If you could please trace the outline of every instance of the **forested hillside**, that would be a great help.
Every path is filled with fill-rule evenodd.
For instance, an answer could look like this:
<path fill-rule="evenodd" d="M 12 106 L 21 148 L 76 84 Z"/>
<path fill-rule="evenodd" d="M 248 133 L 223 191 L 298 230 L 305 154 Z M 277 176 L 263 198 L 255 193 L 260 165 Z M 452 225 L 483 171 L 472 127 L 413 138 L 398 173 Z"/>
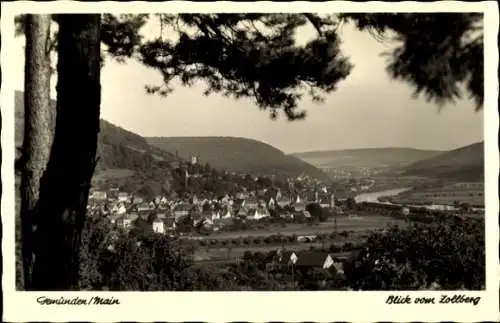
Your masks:
<path fill-rule="evenodd" d="M 278 177 L 295 177 L 304 175 L 321 180 L 328 180 L 328 176 L 323 172 L 315 167 L 293 156 L 287 155 L 275 147 L 259 141 L 245 138 L 225 137 L 152 137 L 146 139 L 149 143 L 166 151 L 172 153 L 178 153 L 181 158 L 191 158 L 192 155 L 196 156 L 203 162 L 207 162 L 213 167 L 219 169 L 225 169 L 236 172 L 247 173 L 254 175 L 275 175 Z"/>
<path fill-rule="evenodd" d="M 437 178 L 442 178 L 447 180 L 468 181 L 480 181 L 484 180 L 484 142 L 479 142 L 473 144 L 443 153 L 428 159 L 416 162 L 405 168 L 406 173 L 413 175 L 425 176 Z"/>

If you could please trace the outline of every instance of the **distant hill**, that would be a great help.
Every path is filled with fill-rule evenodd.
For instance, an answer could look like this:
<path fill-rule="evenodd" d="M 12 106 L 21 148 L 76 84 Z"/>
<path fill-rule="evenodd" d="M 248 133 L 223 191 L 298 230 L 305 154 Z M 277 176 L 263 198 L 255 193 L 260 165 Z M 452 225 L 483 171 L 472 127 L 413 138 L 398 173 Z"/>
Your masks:
<path fill-rule="evenodd" d="M 149 143 L 171 153 L 178 153 L 179 156 L 186 159 L 191 158 L 192 155 L 197 156 L 202 163 L 208 163 L 214 168 L 257 175 L 267 175 L 274 174 L 278 176 L 283 176 L 294 177 L 304 174 L 320 180 L 329 180 L 328 176 L 323 172 L 315 167 L 293 156 L 286 155 L 283 152 L 272 146 L 262 142 L 246 138 L 224 137 L 153 137 L 146 138 Z"/>
<path fill-rule="evenodd" d="M 98 151 L 99 161 L 96 172 L 97 176 L 108 173 L 112 176 L 130 176 L 134 174 L 143 175 L 150 172 L 151 168 L 158 169 L 169 169 L 172 163 L 178 162 L 176 156 L 153 146 L 149 145 L 143 137 L 114 125 L 101 119 L 98 146 Z M 16 152 L 18 158 L 23 139 L 24 109 L 24 98 L 22 92 L 16 90 L 15 97 L 15 138 L 17 150 Z M 51 102 L 55 105 L 55 101 Z"/>
<path fill-rule="evenodd" d="M 183 155 L 190 159 L 190 153 L 175 155 L 175 149 L 171 152 L 150 144 L 145 138 L 101 119 L 97 154 L 100 158 L 93 179 L 94 187 L 106 188 L 112 186 L 119 186 L 123 189 L 130 192 L 139 192 L 146 195 L 164 192 L 183 194 L 187 192 L 195 193 L 206 192 L 222 195 L 228 192 L 238 191 L 243 187 L 258 189 L 269 186 L 264 180 L 256 182 L 251 178 L 223 174 L 217 168 L 223 169 L 228 165 L 246 165 L 246 168 L 230 168 L 234 170 L 253 170 L 260 169 L 264 173 L 271 173 L 275 170 L 279 170 L 288 175 L 295 175 L 303 173 L 325 179 L 326 175 L 312 166 L 295 158 L 287 156 L 276 149 L 262 143 L 256 142 L 249 146 L 244 142 L 254 142 L 250 140 L 235 141 L 228 147 L 233 147 L 232 154 L 220 154 L 226 158 L 226 163 L 216 162 L 212 159 L 204 158 L 208 155 L 197 154 L 202 163 L 208 162 L 212 166 L 207 168 L 203 165 L 192 165 L 182 157 Z M 24 100 L 22 92 L 15 92 L 15 126 L 16 158 L 19 158 L 23 137 L 24 113 Z M 186 172 L 197 175 L 188 179 L 188 187 L 186 187 Z M 208 148 L 207 151 L 211 151 L 213 156 L 217 156 L 221 151 Z M 245 153 L 237 153 L 239 147 L 244 147 Z M 16 180 L 19 185 L 18 176 Z M 194 152 L 198 150 L 188 150 Z"/>
<path fill-rule="evenodd" d="M 407 174 L 414 175 L 424 176 L 449 180 L 468 181 L 480 181 L 484 180 L 484 142 L 480 142 L 446 152 L 442 153 L 438 155 L 424 160 L 418 161 L 404 168 L 404 170 Z"/>
<path fill-rule="evenodd" d="M 426 159 L 442 153 L 442 151 L 428 150 L 424 150 L 409 148 L 369 148 L 365 149 L 332 150 L 326 151 L 317 151 L 293 153 L 292 155 L 310 164 L 320 167 L 365 167 L 363 166 L 375 167 L 398 166 L 407 165 L 419 160 Z"/>

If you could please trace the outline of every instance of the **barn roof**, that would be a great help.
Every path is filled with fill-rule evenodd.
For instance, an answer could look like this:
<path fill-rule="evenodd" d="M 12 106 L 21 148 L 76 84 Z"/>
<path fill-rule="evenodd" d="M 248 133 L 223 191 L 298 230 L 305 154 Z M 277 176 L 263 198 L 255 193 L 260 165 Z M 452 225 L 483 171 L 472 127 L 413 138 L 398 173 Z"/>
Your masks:
<path fill-rule="evenodd" d="M 296 266 L 313 267 L 322 267 L 324 263 L 329 255 L 329 253 L 327 252 L 311 251 L 313 252 L 305 252 L 300 254 L 296 263 Z"/>

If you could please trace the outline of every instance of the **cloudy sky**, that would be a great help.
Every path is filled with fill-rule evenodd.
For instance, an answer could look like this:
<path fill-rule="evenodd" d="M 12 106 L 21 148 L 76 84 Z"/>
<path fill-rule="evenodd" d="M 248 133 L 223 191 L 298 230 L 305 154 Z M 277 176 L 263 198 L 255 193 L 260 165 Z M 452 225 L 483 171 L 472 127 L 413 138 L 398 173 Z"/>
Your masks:
<path fill-rule="evenodd" d="M 422 99 L 411 99 L 412 89 L 405 84 L 390 80 L 385 71 L 385 62 L 380 53 L 390 48 L 390 44 L 380 44 L 368 34 L 359 32 L 349 25 L 344 25 L 340 31 L 343 41 L 342 49 L 355 66 L 351 74 L 324 103 L 317 104 L 304 99 L 299 106 L 308 112 L 306 120 L 293 122 L 280 118 L 276 121 L 271 121 L 267 112 L 260 111 L 250 100 L 234 100 L 215 95 L 208 97 L 202 95 L 203 87 L 179 88 L 165 99 L 145 94 L 143 86 L 159 84 L 160 78 L 159 73 L 134 62 L 123 64 L 108 61 L 102 71 L 102 118 L 143 136 L 226 136 L 251 138 L 265 142 L 287 152 L 374 147 L 407 147 L 444 150 L 460 147 L 483 139 L 483 112 L 475 113 L 473 101 L 463 100 L 454 105 L 447 105 L 439 113 L 437 106 Z M 16 74 L 16 88 L 22 91 L 24 62 L 23 57 L 24 37 L 16 38 L 15 48 L 20 59 L 15 62 Z M 314 31 L 306 28 L 298 36 L 305 41 Z M 154 26 L 148 26 L 143 33 L 150 34 L 155 33 Z M 54 97 L 56 80 L 52 84 Z"/>

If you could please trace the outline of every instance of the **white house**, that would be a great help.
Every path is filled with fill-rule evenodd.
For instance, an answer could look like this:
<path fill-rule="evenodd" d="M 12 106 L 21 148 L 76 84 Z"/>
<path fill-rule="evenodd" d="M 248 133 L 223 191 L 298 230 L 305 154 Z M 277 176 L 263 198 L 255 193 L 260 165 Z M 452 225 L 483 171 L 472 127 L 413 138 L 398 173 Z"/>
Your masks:
<path fill-rule="evenodd" d="M 288 197 L 282 196 L 278 198 L 277 199 L 277 204 L 282 208 L 290 204 L 290 199 Z"/>
<path fill-rule="evenodd" d="M 103 191 L 93 191 L 89 198 L 91 199 L 98 200 L 107 200 L 107 193 Z"/>
<path fill-rule="evenodd" d="M 153 226 L 153 230 L 155 233 L 164 234 L 165 232 L 165 227 L 164 222 L 160 219 L 156 219 L 155 221 L 154 219 L 152 226 Z"/>
<path fill-rule="evenodd" d="M 209 228 L 213 226 L 214 222 L 213 220 L 207 217 L 207 218 L 204 219 L 204 221 L 203 225 L 205 228 Z"/>
<path fill-rule="evenodd" d="M 125 214 L 127 210 L 125 206 L 123 204 L 119 204 L 116 211 L 116 214 L 121 215 Z"/>
<path fill-rule="evenodd" d="M 112 212 L 110 213 L 117 213 L 118 209 L 118 205 L 114 204 L 116 205 L 113 205 L 110 211 Z"/>
<path fill-rule="evenodd" d="M 274 208 L 276 204 L 276 200 L 275 202 L 274 198 L 271 197 L 268 203 L 268 207 L 270 208 Z"/>
<path fill-rule="evenodd" d="M 258 208 L 253 210 L 248 214 L 248 218 L 251 219 L 257 220 L 268 217 L 270 216 L 269 212 L 267 208 Z"/>
<path fill-rule="evenodd" d="M 138 215 L 135 213 L 130 213 L 132 214 L 124 215 L 121 222 L 123 228 L 125 229 L 129 229 L 132 227 L 132 223 L 138 218 Z"/>
<path fill-rule="evenodd" d="M 211 219 L 213 220 L 217 220 L 221 218 L 221 216 L 219 211 L 212 211 L 211 214 Z"/>

